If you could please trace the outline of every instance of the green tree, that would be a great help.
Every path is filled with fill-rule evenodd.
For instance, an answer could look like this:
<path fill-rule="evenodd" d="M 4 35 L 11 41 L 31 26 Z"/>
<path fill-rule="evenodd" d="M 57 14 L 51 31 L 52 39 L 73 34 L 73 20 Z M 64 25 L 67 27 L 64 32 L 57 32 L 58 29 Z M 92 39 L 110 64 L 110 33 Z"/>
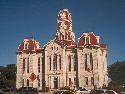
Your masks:
<path fill-rule="evenodd" d="M 0 69 L 0 88 L 5 87 L 15 87 L 16 81 L 16 68 L 15 64 L 10 64 L 5 67 L 1 66 Z"/>
<path fill-rule="evenodd" d="M 125 61 L 119 62 L 121 61 L 118 61 L 109 66 L 108 70 L 109 78 L 111 78 L 111 82 L 109 84 L 109 88 L 114 89 L 118 91 L 122 90 L 123 87 L 124 89 L 125 81 Z"/>

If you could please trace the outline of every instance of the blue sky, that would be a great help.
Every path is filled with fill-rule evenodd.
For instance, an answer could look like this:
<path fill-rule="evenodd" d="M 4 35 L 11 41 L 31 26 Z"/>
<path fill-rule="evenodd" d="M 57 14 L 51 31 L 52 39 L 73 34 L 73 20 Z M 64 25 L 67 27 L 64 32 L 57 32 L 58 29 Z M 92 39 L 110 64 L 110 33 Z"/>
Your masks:
<path fill-rule="evenodd" d="M 55 36 L 55 34 L 57 29 L 57 25 L 56 21 L 57 15 L 60 9 L 65 8 L 69 9 L 70 12 L 72 16 L 73 24 L 73 31 L 75 32 L 76 40 L 77 42 L 77 38 L 84 32 L 92 31 L 93 32 L 101 37 L 102 42 L 107 44 L 108 46 L 108 65 L 113 63 L 118 60 L 121 61 L 125 60 L 125 0 L 0 0 L 0 65 L 13 64 L 17 63 L 16 62 L 16 53 L 18 46 L 20 43 L 24 38 L 33 36 L 40 42 L 42 46 Z"/>

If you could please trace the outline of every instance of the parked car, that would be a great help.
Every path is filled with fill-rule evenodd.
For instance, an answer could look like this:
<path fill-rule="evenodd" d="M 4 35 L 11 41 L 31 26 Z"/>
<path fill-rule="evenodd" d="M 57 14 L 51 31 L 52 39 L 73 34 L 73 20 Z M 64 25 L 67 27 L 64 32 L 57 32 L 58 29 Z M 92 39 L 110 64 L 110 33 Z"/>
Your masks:
<path fill-rule="evenodd" d="M 114 91 L 112 90 L 109 90 L 105 91 L 105 94 L 118 94 Z"/>
<path fill-rule="evenodd" d="M 93 89 L 95 90 L 91 90 L 90 94 L 118 94 L 116 92 L 112 90 L 100 89 Z"/>
<path fill-rule="evenodd" d="M 68 90 L 56 90 L 58 91 L 54 91 L 53 94 L 76 94 L 72 91 Z"/>
<path fill-rule="evenodd" d="M 23 88 L 19 88 L 16 92 L 16 94 L 38 94 L 37 90 L 36 90 L 31 87 L 21 87 Z"/>
<path fill-rule="evenodd" d="M 80 89 L 76 91 L 75 94 L 90 94 L 90 90 L 82 89 Z"/>

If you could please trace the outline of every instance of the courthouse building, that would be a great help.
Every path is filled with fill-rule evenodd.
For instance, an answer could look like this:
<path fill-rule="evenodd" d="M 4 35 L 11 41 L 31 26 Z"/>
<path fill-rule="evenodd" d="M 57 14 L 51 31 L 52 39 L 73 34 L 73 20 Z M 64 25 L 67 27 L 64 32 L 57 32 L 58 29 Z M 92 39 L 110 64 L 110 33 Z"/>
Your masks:
<path fill-rule="evenodd" d="M 88 89 L 94 88 L 94 87 L 98 88 L 102 88 L 103 86 L 107 86 L 107 79 L 108 81 L 107 72 L 107 48 L 106 44 L 102 44 L 100 41 L 100 37 L 95 35 L 93 32 L 89 32 L 83 33 L 75 42 L 75 34 L 72 29 L 72 20 L 70 12 L 66 9 L 62 9 L 61 11 L 60 9 L 57 19 L 57 31 L 55 35 L 54 39 L 51 40 L 43 46 L 41 47 L 39 43 L 36 39 L 32 38 L 27 38 L 22 41 L 18 47 L 17 53 L 17 69 L 16 82 L 16 86 L 17 88 L 24 87 L 33 87 L 41 90 L 42 89 L 46 87 L 50 89 L 56 89 L 67 86 L 71 88 L 80 87 Z"/>

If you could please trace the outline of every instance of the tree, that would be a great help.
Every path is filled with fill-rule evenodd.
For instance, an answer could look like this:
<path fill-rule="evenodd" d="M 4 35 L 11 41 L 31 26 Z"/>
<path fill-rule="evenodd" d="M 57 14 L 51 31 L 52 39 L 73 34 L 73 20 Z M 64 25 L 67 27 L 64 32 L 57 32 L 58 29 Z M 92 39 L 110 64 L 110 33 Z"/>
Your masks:
<path fill-rule="evenodd" d="M 0 88 L 5 87 L 15 87 L 16 81 L 16 68 L 15 64 L 10 64 L 5 67 L 2 67 L 1 65 L 0 69 Z"/>
<path fill-rule="evenodd" d="M 109 66 L 108 71 L 109 76 L 111 79 L 112 80 L 109 84 L 109 88 L 121 90 L 121 89 L 123 86 L 124 84 L 125 86 L 125 61 L 119 62 L 121 61 L 118 61 Z"/>

